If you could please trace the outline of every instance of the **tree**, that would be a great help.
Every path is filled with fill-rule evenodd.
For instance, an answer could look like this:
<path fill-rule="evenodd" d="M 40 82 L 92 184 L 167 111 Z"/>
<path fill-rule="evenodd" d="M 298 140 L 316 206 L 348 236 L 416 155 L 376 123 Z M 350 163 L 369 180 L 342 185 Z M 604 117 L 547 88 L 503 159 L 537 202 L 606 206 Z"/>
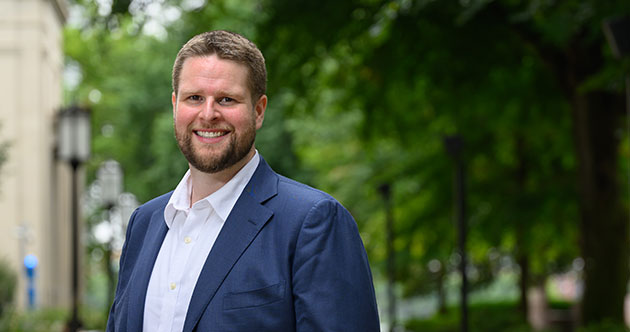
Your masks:
<path fill-rule="evenodd" d="M 246 2 L 222 0 L 194 8 L 182 8 L 176 0 L 161 2 L 177 10 L 179 18 L 165 25 L 166 40 L 142 33 L 148 18 L 141 10 L 146 1 L 116 0 L 107 14 L 99 16 L 95 3 L 80 0 L 92 18 L 84 28 L 67 30 L 67 54 L 81 65 L 84 77 L 76 98 L 85 103 L 100 92 L 100 103 L 92 102 L 96 122 L 95 156 L 117 158 L 125 168 L 128 187 L 143 200 L 172 188 L 185 169 L 172 136 L 168 76 L 177 48 L 192 35 L 215 27 L 243 33 L 254 40 L 268 59 L 270 105 L 257 146 L 276 170 L 334 193 L 356 216 L 373 265 L 379 270 L 385 259 L 382 204 L 375 188 L 385 182 L 393 184 L 396 226 L 397 276 L 409 295 L 425 291 L 429 263 L 438 262 L 446 270 L 454 248 L 452 217 L 450 165 L 442 146 L 442 136 L 457 133 L 464 137 L 469 175 L 470 228 L 470 256 L 476 266 L 491 266 L 487 252 L 504 252 L 516 257 L 521 269 L 522 304 L 530 284 L 566 267 L 579 252 L 586 260 L 583 320 L 587 323 L 611 319 L 621 323 L 628 267 L 627 208 L 622 203 L 619 188 L 619 137 L 615 136 L 623 106 L 621 65 L 612 61 L 599 26 L 605 17 L 630 11 L 630 4 L 619 0 L 604 2 L 570 0 L 559 2 L 497 0 L 491 1 L 472 0 L 456 2 L 393 0 L 309 1 L 267 0 Z"/>
<path fill-rule="evenodd" d="M 602 20 L 611 15 L 630 11 L 626 2 L 569 1 L 544 3 L 529 1 L 469 1 L 459 2 L 360 1 L 337 3 L 313 3 L 275 0 L 264 3 L 270 18 L 264 28 L 263 47 L 278 62 L 276 76 L 292 87 L 292 95 L 302 96 L 294 104 L 305 103 L 301 108 L 318 107 L 332 89 L 322 89 L 319 84 L 327 84 L 343 91 L 335 94 L 340 111 L 361 109 L 365 147 L 377 146 L 380 141 L 393 139 L 410 155 L 413 148 L 422 147 L 416 167 L 443 159 L 426 143 L 445 133 L 460 132 L 466 138 L 472 175 L 471 198 L 473 228 L 484 227 L 483 234 L 478 235 L 490 244 L 508 241 L 526 273 L 532 263 L 542 275 L 559 268 L 543 261 L 555 258 L 561 266 L 569 262 L 576 234 L 573 227 L 578 210 L 581 254 L 586 260 L 583 320 L 587 323 L 611 319 L 622 323 L 622 310 L 628 276 L 628 233 L 627 214 L 618 190 L 618 139 L 615 135 L 623 105 L 619 87 L 623 75 L 606 70 L 611 66 L 600 27 Z M 524 297 L 529 278 L 525 275 L 522 284 Z M 402 174 L 389 173 L 393 180 L 404 178 Z M 575 155 L 567 155 L 573 139 Z M 531 253 L 541 251 L 552 254 L 546 257 Z M 317 24 L 326 16 L 325 25 Z M 424 176 L 430 172 L 415 170 Z"/>

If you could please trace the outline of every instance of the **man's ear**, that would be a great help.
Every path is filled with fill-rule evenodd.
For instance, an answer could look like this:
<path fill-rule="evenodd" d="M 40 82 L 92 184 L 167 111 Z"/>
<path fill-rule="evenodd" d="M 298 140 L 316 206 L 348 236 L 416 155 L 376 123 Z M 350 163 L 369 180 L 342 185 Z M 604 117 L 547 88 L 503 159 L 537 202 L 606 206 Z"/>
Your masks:
<path fill-rule="evenodd" d="M 256 129 L 260 129 L 262 126 L 267 105 L 267 100 L 268 102 L 267 96 L 263 94 L 258 100 L 255 105 L 254 108 L 255 113 L 256 117 Z"/>

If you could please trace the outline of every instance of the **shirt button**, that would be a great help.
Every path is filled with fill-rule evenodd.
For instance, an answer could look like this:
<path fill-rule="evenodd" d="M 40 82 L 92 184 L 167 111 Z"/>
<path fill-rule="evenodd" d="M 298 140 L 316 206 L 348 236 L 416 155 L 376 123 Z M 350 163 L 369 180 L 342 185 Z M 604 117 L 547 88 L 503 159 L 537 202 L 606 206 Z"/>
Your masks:
<path fill-rule="evenodd" d="M 170 288 L 171 290 L 175 290 L 176 286 L 176 283 L 172 282 L 171 284 L 170 282 Z"/>
<path fill-rule="evenodd" d="M 192 242 L 192 239 L 189 237 L 185 237 L 184 240 L 185 244 L 188 244 Z"/>

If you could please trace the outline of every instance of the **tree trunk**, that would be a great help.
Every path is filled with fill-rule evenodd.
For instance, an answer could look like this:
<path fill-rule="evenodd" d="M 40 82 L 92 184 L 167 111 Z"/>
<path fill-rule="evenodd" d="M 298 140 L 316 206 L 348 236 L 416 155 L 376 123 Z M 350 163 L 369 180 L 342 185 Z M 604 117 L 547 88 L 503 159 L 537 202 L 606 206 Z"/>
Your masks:
<path fill-rule="evenodd" d="M 593 35 L 592 31 L 585 29 L 576 32 L 572 41 L 566 45 L 566 49 L 558 49 L 548 43 L 534 30 L 523 24 L 513 24 L 514 31 L 526 41 L 533 45 L 542 59 L 556 76 L 561 87 L 571 105 L 572 111 L 575 146 L 577 159 L 580 220 L 580 249 L 585 262 L 585 287 L 582 302 L 582 322 L 586 324 L 610 320 L 623 323 L 623 311 L 628 277 L 630 246 L 628 212 L 622 204 L 619 190 L 618 167 L 619 141 L 616 134 L 622 123 L 620 116 L 623 112 L 623 97 L 605 91 L 581 91 L 585 82 L 603 70 L 604 66 L 603 52 L 604 42 L 603 34 Z M 494 6 L 504 12 L 505 8 Z"/>
<path fill-rule="evenodd" d="M 516 256 L 517 262 L 520 268 L 520 277 L 519 281 L 520 291 L 520 301 L 519 306 L 524 319 L 528 318 L 528 292 L 530 284 L 530 265 L 529 256 L 530 250 L 527 241 L 531 232 L 528 231 L 530 227 L 530 220 L 519 217 L 516 226 L 516 237 L 517 241 Z M 528 171 L 528 164 L 525 151 L 525 138 L 520 133 L 516 137 L 516 153 L 518 161 L 518 165 L 515 175 L 519 190 L 519 194 L 517 198 L 517 204 L 523 212 L 527 209 L 527 204 L 525 201 L 525 197 L 527 190 L 526 186 Z"/>
<path fill-rule="evenodd" d="M 623 102 L 619 105 L 619 97 L 605 92 L 576 93 L 572 99 L 573 116 L 578 162 L 581 226 L 581 249 L 585 264 L 585 286 L 582 303 L 582 321 L 585 325 L 606 320 L 623 323 L 623 309 L 628 280 L 629 258 L 629 226 L 627 212 L 623 206 L 620 197 L 618 173 L 618 149 L 619 145 L 618 130 L 623 122 L 620 117 L 619 107 L 623 108 Z"/>
<path fill-rule="evenodd" d="M 518 262 L 520 269 L 520 276 L 519 283 L 520 291 L 519 308 L 524 318 L 527 319 L 528 315 L 528 292 L 530 283 L 529 281 L 530 277 L 529 264 L 529 260 L 528 255 L 521 253 L 518 258 Z"/>

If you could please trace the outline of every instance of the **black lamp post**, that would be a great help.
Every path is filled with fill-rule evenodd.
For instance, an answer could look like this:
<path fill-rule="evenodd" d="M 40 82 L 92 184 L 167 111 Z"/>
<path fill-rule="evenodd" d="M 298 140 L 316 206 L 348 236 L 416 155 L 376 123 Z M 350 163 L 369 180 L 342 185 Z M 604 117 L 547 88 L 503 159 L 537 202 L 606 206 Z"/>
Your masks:
<path fill-rule="evenodd" d="M 461 293 L 461 316 L 460 327 L 462 332 L 468 332 L 468 283 L 467 274 L 466 245 L 467 232 L 466 211 L 466 199 L 464 161 L 462 156 L 463 146 L 463 140 L 459 135 L 449 136 L 444 138 L 444 144 L 448 154 L 454 161 L 456 169 L 455 172 L 455 187 L 458 227 L 458 243 L 460 259 L 460 271 L 462 280 Z"/>
<path fill-rule="evenodd" d="M 110 228 L 114 228 L 112 219 L 114 206 L 116 206 L 122 193 L 123 181 L 123 174 L 120 166 L 118 162 L 114 160 L 106 160 L 100 167 L 97 173 L 97 178 L 101 188 L 101 196 L 102 202 L 107 211 L 107 219 L 109 220 Z M 114 272 L 112 268 L 112 236 L 104 243 L 105 251 L 105 265 L 108 281 L 107 304 L 106 306 L 108 312 L 109 307 L 113 301 L 113 296 L 115 284 L 114 276 Z"/>
<path fill-rule="evenodd" d="M 384 183 L 378 188 L 384 200 L 386 211 L 386 230 L 387 266 L 388 286 L 387 291 L 390 326 L 389 331 L 394 331 L 396 328 L 396 301 L 394 289 L 395 281 L 395 253 L 393 244 L 395 235 L 394 234 L 393 206 L 391 196 L 391 185 L 388 183 Z"/>
<path fill-rule="evenodd" d="M 78 267 L 79 263 L 79 234 L 78 187 L 77 171 L 80 165 L 89 159 L 90 153 L 90 115 L 88 111 L 76 106 L 72 106 L 61 111 L 58 116 L 58 136 L 59 134 L 58 155 L 59 159 L 67 162 L 72 168 L 72 178 L 71 182 L 72 202 L 71 212 L 72 218 L 71 222 L 72 264 L 72 313 L 70 321 L 67 322 L 67 330 L 71 332 L 77 331 L 82 325 L 78 317 L 79 289 Z"/>

